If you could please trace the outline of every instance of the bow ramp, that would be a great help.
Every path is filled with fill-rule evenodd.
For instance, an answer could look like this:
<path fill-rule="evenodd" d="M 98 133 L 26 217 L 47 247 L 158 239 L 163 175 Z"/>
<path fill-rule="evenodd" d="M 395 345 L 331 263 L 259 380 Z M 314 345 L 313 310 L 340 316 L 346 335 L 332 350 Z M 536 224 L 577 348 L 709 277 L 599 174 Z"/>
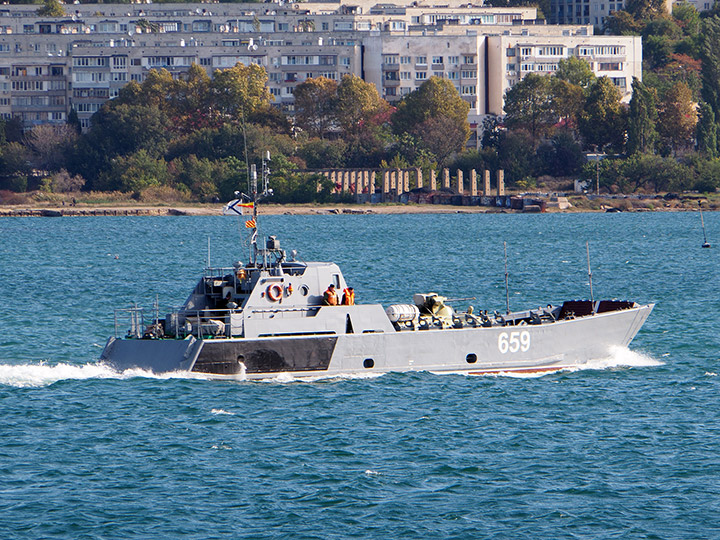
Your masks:
<path fill-rule="evenodd" d="M 140 369 L 158 373 L 177 371 L 190 371 L 193 367 L 203 345 L 203 341 L 190 336 L 189 339 L 177 340 L 127 340 L 110 337 L 99 361 L 108 363 L 118 371 L 124 371 L 130 369 Z"/>

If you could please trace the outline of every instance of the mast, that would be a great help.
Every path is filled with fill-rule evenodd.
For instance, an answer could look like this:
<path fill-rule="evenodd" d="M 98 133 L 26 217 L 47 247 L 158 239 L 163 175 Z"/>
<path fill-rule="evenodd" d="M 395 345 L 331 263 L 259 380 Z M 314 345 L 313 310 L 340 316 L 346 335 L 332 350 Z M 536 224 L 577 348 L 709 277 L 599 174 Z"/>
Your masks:
<path fill-rule="evenodd" d="M 258 192 L 258 180 L 256 166 L 255 164 L 251 165 L 250 188 L 251 193 L 249 197 L 252 203 L 252 219 L 246 222 L 246 227 L 251 229 L 250 238 L 250 260 L 252 264 L 256 264 L 258 259 L 258 254 L 260 251 L 257 246 L 258 228 L 258 204 L 260 200 L 273 194 L 273 190 L 269 188 L 269 179 L 270 171 L 269 167 L 270 157 L 270 152 L 266 151 L 262 159 L 261 172 L 262 192 Z"/>

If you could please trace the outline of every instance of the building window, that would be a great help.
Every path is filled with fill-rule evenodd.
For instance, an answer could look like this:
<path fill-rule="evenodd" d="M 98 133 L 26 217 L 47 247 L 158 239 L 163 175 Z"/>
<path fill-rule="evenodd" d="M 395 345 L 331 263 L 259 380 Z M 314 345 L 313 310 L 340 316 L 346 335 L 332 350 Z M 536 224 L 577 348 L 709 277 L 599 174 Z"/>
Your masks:
<path fill-rule="evenodd" d="M 455 65 L 459 64 L 459 56 L 449 56 L 448 59 L 448 63 L 451 65 Z"/>
<path fill-rule="evenodd" d="M 400 59 L 400 63 L 403 64 L 411 64 L 411 60 L 412 61 L 410 56 L 401 56 Z"/>
<path fill-rule="evenodd" d="M 432 59 L 432 64 L 436 65 L 441 64 L 443 64 L 443 57 L 441 56 L 433 56 Z"/>
<path fill-rule="evenodd" d="M 539 47 L 537 54 L 539 56 L 562 56 L 565 49 L 561 46 L 546 46 L 544 47 Z"/>
<path fill-rule="evenodd" d="M 416 77 L 416 80 L 422 80 L 427 79 L 427 72 L 423 71 L 419 71 L 415 73 Z"/>
<path fill-rule="evenodd" d="M 475 64 L 476 59 L 475 55 L 464 55 L 463 58 L 463 63 L 466 64 Z"/>
<path fill-rule="evenodd" d="M 523 47 L 525 48 L 521 48 L 521 56 L 531 56 L 532 54 L 532 48 L 530 47 Z"/>
<path fill-rule="evenodd" d="M 427 65 L 427 57 L 425 56 L 417 56 L 416 59 L 416 65 Z"/>

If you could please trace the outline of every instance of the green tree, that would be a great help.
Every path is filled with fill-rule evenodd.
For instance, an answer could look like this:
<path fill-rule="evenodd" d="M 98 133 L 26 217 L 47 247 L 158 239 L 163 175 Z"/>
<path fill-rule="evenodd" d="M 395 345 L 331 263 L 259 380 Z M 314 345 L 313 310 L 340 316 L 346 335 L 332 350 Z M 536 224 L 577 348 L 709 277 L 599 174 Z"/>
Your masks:
<path fill-rule="evenodd" d="M 514 129 L 526 129 L 534 139 L 547 132 L 556 119 L 552 106 L 552 98 L 550 82 L 550 78 L 530 72 L 520 81 L 506 91 L 504 110 L 506 115 L 505 122 L 508 127 Z"/>
<path fill-rule="evenodd" d="M 628 130 L 627 151 L 630 155 L 637 152 L 644 153 L 653 153 L 658 136 L 656 128 L 657 116 L 657 94 L 654 88 L 649 88 L 638 79 L 633 77 L 632 89 L 633 95 L 630 103 L 628 119 Z"/>
<path fill-rule="evenodd" d="M 161 109 L 154 105 L 135 106 L 116 103 L 110 100 L 91 118 L 91 127 L 86 135 L 86 139 L 90 141 L 105 154 L 110 157 L 121 154 L 130 154 L 144 148 L 151 154 L 158 157 L 164 153 L 171 135 L 170 130 L 171 124 L 167 115 Z"/>
<path fill-rule="evenodd" d="M 669 63 L 674 49 L 672 40 L 666 36 L 650 35 L 643 41 L 643 49 L 645 60 L 653 70 L 663 67 Z"/>
<path fill-rule="evenodd" d="M 585 163 L 586 159 L 581 146 L 569 131 L 563 130 L 557 134 L 549 141 L 542 144 L 537 151 L 539 166 L 544 174 L 548 174 L 554 176 L 568 176 L 577 174 Z"/>
<path fill-rule="evenodd" d="M 636 154 L 622 163 L 623 175 L 634 183 L 634 191 L 641 189 L 657 192 L 688 190 L 694 182 L 692 171 L 688 167 L 681 164 L 674 158 L 664 158 L 659 156 L 647 154 Z"/>
<path fill-rule="evenodd" d="M 43 17 L 62 17 L 66 16 L 62 3 L 58 0 L 44 0 L 43 6 L 36 11 L 37 15 Z"/>
<path fill-rule="evenodd" d="M 697 148 L 700 153 L 710 159 L 715 158 L 718 154 L 717 124 L 713 110 L 707 103 L 703 102 L 700 105 L 699 119 L 696 132 Z"/>
<path fill-rule="evenodd" d="M 535 169 L 537 164 L 535 151 L 536 139 L 528 132 L 524 130 L 507 131 L 502 138 L 498 151 L 499 163 L 499 167 L 505 171 L 506 178 L 509 183 L 515 184 L 535 174 Z"/>
<path fill-rule="evenodd" d="M 146 150 L 142 149 L 135 153 L 127 156 L 119 156 L 111 160 L 109 170 L 101 174 L 99 182 L 100 189 L 118 190 L 126 192 L 139 192 L 148 187 L 165 184 L 169 177 L 167 165 L 163 158 L 157 159 L 153 158 Z"/>
<path fill-rule="evenodd" d="M 714 16 L 704 20 L 703 23 L 701 53 L 702 65 L 702 95 L 703 99 L 712 109 L 715 116 L 716 120 L 720 120 L 720 17 Z"/>
<path fill-rule="evenodd" d="M 590 87 L 584 111 L 581 116 L 579 124 L 580 131 L 587 145 L 594 146 L 599 150 L 607 146 L 615 152 L 621 152 L 624 144 L 627 121 L 627 116 L 624 108 L 620 101 L 622 96 L 619 91 L 607 77 L 601 77 Z"/>
<path fill-rule="evenodd" d="M 581 87 L 586 89 L 597 78 L 586 60 L 575 56 L 572 56 L 566 59 L 560 59 L 558 63 L 558 67 L 554 74 L 556 78 Z"/>
<path fill-rule="evenodd" d="M 295 102 L 295 119 L 298 127 L 308 132 L 311 136 L 322 137 L 326 134 L 335 121 L 336 104 L 338 97 L 338 84 L 333 80 L 323 77 L 307 79 L 304 83 L 297 85 L 293 93 Z"/>
<path fill-rule="evenodd" d="M 445 117 L 451 120 L 464 135 L 463 146 L 469 137 L 470 130 L 467 118 L 469 111 L 469 104 L 462 99 L 454 85 L 448 80 L 433 76 L 422 84 L 419 88 L 407 95 L 399 104 L 392 118 L 393 130 L 396 134 L 411 133 L 424 122 L 430 118 Z"/>
<path fill-rule="evenodd" d="M 684 34 L 690 36 L 697 36 L 700 30 L 700 15 L 694 5 L 688 2 L 672 3 L 672 15 L 676 22 L 682 29 Z"/>
<path fill-rule="evenodd" d="M 690 88 L 682 82 L 678 82 L 668 91 L 662 104 L 659 116 L 659 131 L 661 135 L 668 143 L 674 153 L 689 146 L 694 136 L 697 122 L 697 113 Z"/>
<path fill-rule="evenodd" d="M 81 122 L 80 121 L 77 112 L 73 106 L 68 114 L 67 125 L 71 127 L 77 134 L 81 134 L 82 132 Z"/>
<path fill-rule="evenodd" d="M 330 141 L 318 139 L 311 139 L 298 149 L 298 154 L 306 163 L 308 168 L 314 169 L 329 168 L 342 168 L 345 164 L 345 154 L 347 149 L 345 143 L 340 140 L 334 140 Z"/>
<path fill-rule="evenodd" d="M 611 13 L 609 16 L 605 18 L 604 29 L 605 32 L 613 35 L 635 35 L 639 34 L 643 27 L 642 21 L 637 20 L 633 15 L 624 10 L 620 10 Z"/>

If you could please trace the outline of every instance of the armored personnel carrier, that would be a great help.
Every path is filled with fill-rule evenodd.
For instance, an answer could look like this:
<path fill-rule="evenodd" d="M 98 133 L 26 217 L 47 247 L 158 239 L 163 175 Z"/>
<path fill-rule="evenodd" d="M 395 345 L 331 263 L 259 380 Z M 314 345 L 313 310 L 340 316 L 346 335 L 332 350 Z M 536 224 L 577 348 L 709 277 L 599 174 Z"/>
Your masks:
<path fill-rule="evenodd" d="M 482 374 L 496 372 L 543 372 L 575 367 L 608 356 L 612 346 L 628 346 L 651 312 L 655 305 L 613 300 L 566 301 L 541 308 L 512 312 L 458 312 L 438 293 L 415 294 L 411 303 L 390 305 L 342 303 L 326 297 L 329 283 L 339 292 L 348 287 L 339 266 L 330 262 L 301 262 L 286 254 L 276 236 L 270 236 L 261 248 L 257 243 L 258 202 L 271 193 L 267 186 L 267 174 L 263 174 L 264 190 L 259 194 L 255 182 L 245 206 L 252 206 L 253 217 L 245 224 L 250 228 L 252 251 L 248 262 L 217 269 L 207 268 L 181 308 L 160 317 L 157 311 L 149 318 L 138 308 L 116 311 L 116 335 L 108 339 L 100 360 L 120 371 L 137 368 L 159 373 L 181 371 L 201 373 L 214 378 L 253 379 L 275 377 L 283 373 L 299 378 L 343 374 L 423 370 L 439 373 Z M 122 314 L 130 317 L 129 331 L 120 338 L 117 322 Z"/>

